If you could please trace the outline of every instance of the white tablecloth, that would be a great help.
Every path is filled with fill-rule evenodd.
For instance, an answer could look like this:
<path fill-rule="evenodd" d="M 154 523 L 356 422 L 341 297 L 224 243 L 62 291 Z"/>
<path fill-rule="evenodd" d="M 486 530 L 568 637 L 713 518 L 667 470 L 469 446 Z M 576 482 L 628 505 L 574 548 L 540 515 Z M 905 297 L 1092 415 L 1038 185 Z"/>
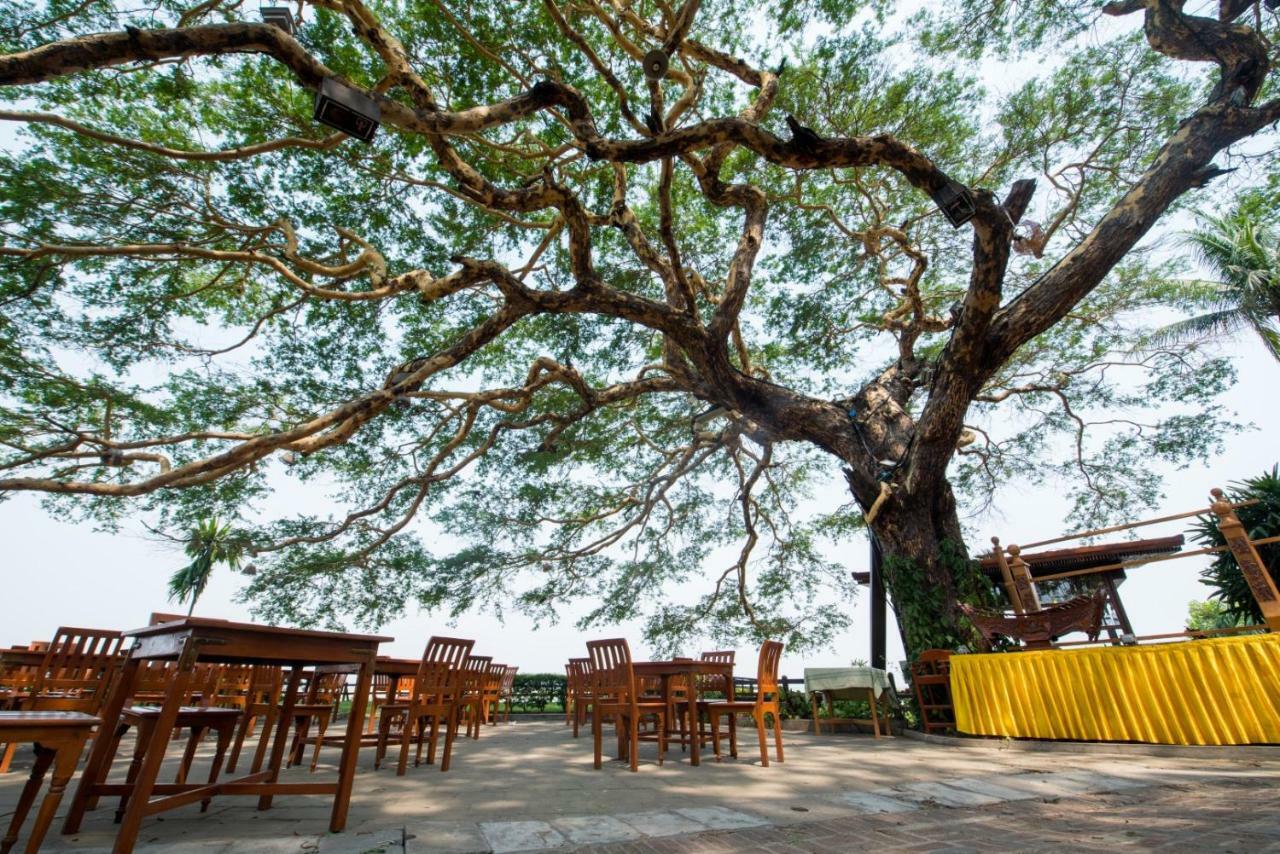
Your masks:
<path fill-rule="evenodd" d="M 804 675 L 806 693 L 822 692 L 837 699 L 866 699 L 868 690 L 875 690 L 877 698 L 891 687 L 888 675 L 885 670 L 865 666 L 861 667 L 827 668 L 805 668 Z"/>

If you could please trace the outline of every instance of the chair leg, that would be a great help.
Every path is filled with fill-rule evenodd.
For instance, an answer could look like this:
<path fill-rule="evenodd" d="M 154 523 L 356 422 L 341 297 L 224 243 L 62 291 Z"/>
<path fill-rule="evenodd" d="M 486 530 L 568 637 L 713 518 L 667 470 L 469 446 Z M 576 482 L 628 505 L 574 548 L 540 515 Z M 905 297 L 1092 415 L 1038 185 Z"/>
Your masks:
<path fill-rule="evenodd" d="M 30 775 L 21 793 L 7 832 L 0 844 L 0 852 L 7 854 L 16 842 L 19 831 L 41 787 L 44 778 L 54 758 L 55 751 L 36 744 L 35 749 L 36 758 Z M 9 747 L 15 747 L 17 743 L 10 743 Z"/>
<path fill-rule="evenodd" d="M 780 715 L 777 709 L 772 710 L 776 756 L 779 763 L 784 761 L 783 743 L 782 730 L 780 720 Z"/>
<path fill-rule="evenodd" d="M 730 754 L 732 758 L 738 759 L 738 750 L 736 738 L 737 716 L 736 712 L 730 711 L 727 716 L 728 718 L 728 724 L 730 748 Z"/>
<path fill-rule="evenodd" d="M 455 704 L 451 709 L 445 735 L 445 743 L 441 765 L 441 772 L 447 772 L 450 765 L 453 743 L 456 736 L 459 724 L 458 718 L 460 713 L 459 707 Z"/>
<path fill-rule="evenodd" d="M 635 715 L 628 719 L 627 731 L 629 750 L 629 761 L 630 769 L 633 773 L 638 771 L 639 723 L 640 725 L 639 715 Z"/>
<path fill-rule="evenodd" d="M 583 717 L 583 708 L 577 699 L 573 700 L 572 721 L 572 734 L 575 739 L 579 737 L 579 731 L 580 723 L 584 722 Z"/>
<path fill-rule="evenodd" d="M 312 759 L 309 772 L 314 773 L 317 769 L 323 738 L 329 724 L 330 714 L 328 711 L 320 715 L 317 724 L 317 734 L 315 739 Z"/>
<path fill-rule="evenodd" d="M 42 847 L 43 839 L 52 823 L 66 787 L 74 772 L 84 745 L 82 741 L 78 744 L 64 744 L 56 752 L 54 759 L 54 768 L 49 789 L 40 806 L 27 843 L 27 854 L 36 854 Z"/>
<path fill-rule="evenodd" d="M 602 768 L 602 730 L 600 718 L 600 711 L 598 707 L 594 707 L 592 713 L 592 730 L 594 753 L 594 768 L 598 770 Z"/>
<path fill-rule="evenodd" d="M 397 776 L 404 776 L 407 772 L 408 759 L 413 729 L 416 717 L 416 709 L 412 707 L 406 711 L 402 727 L 400 742 L 400 753 L 397 766 Z"/>
<path fill-rule="evenodd" d="M 757 728 L 761 757 L 763 767 L 768 767 L 769 763 L 765 722 L 765 712 L 762 710 L 753 714 Z"/>
<path fill-rule="evenodd" d="M 191 764 L 193 763 L 196 751 L 206 728 L 202 726 L 193 726 L 175 780 L 179 784 L 185 784 Z"/>
<path fill-rule="evenodd" d="M 659 766 L 663 766 L 665 753 L 667 749 L 667 718 L 663 714 L 659 719 L 659 747 L 658 762 Z"/>
<path fill-rule="evenodd" d="M 7 773 L 10 769 L 11 762 L 17 747 L 17 743 L 12 742 L 5 745 L 3 752 L 0 756 L 0 773 Z"/>
<path fill-rule="evenodd" d="M 114 758 L 118 753 L 119 744 L 123 736 L 131 728 L 126 724 L 119 724 L 112 736 L 112 741 L 107 756 Z M 86 800 L 86 810 L 94 810 L 97 808 L 100 796 L 95 794 L 90 796 Z"/>
<path fill-rule="evenodd" d="M 429 738 L 427 754 L 427 765 L 435 765 L 440 732 L 441 721 L 439 713 L 431 716 L 431 728 Z M 424 737 L 421 729 L 419 734 L 420 738 Z M 447 730 L 447 720 L 445 725 Z"/>
<path fill-rule="evenodd" d="M 256 723 L 256 714 L 245 714 L 241 719 L 237 728 L 234 741 L 228 761 L 227 766 L 228 773 L 234 773 L 246 737 L 251 736 Z"/>
<path fill-rule="evenodd" d="M 721 761 L 722 757 L 721 754 L 719 734 L 719 716 L 717 712 L 709 708 L 708 711 L 708 716 L 711 733 L 714 755 L 717 761 Z"/>
<path fill-rule="evenodd" d="M 136 741 L 133 757 L 126 778 L 126 783 L 131 785 L 135 783 L 143 764 L 153 725 L 144 719 L 136 726 Z M 115 823 L 121 823 L 125 814 L 128 805 L 129 794 L 122 795 L 115 814 Z"/>
<path fill-rule="evenodd" d="M 207 781 L 210 785 L 216 782 L 221 771 L 227 748 L 231 740 L 234 728 L 234 724 L 230 726 L 221 726 L 217 731 L 217 738 L 214 758 Z M 201 812 L 206 813 L 213 799 L 207 798 L 201 801 Z"/>

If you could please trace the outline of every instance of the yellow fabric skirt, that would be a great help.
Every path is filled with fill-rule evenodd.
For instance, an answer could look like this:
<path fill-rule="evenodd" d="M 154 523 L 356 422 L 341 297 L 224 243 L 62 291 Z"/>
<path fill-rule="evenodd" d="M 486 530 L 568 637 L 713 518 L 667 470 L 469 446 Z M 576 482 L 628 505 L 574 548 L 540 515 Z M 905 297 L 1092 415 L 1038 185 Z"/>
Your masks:
<path fill-rule="evenodd" d="M 952 656 L 951 686 L 958 730 L 969 734 L 1024 738 L 1138 742 L 1187 745 L 1280 743 L 1280 634 L 1261 634 L 1143 646 L 1123 646 Z"/>

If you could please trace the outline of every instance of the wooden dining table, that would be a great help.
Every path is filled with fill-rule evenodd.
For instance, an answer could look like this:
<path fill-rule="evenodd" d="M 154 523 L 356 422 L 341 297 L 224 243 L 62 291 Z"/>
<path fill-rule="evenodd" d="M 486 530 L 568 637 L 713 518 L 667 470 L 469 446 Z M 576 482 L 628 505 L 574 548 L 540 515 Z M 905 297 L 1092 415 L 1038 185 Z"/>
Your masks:
<path fill-rule="evenodd" d="M 635 678 L 661 678 L 662 693 L 669 706 L 672 699 L 671 690 L 672 677 L 686 676 L 687 694 L 683 702 L 687 702 L 690 757 L 690 763 L 695 766 L 700 764 L 700 741 L 697 728 L 697 706 L 699 694 L 699 676 L 723 676 L 726 685 L 733 686 L 733 663 L 702 661 L 686 657 L 663 661 L 633 662 L 632 667 Z"/>
<path fill-rule="evenodd" d="M 112 738 L 96 738 L 61 832 L 77 833 L 90 804 L 100 796 L 128 796 L 113 851 L 124 854 L 133 850 L 144 817 L 221 795 L 258 796 L 258 809 L 268 809 L 275 795 L 309 794 L 333 796 L 329 831 L 344 830 L 351 796 L 367 698 L 379 644 L 393 640 L 387 637 L 283 628 L 196 617 L 187 617 L 123 633 L 135 641 L 100 715 L 103 733 L 116 732 L 126 700 L 133 694 L 141 663 L 148 661 L 177 661 L 135 781 L 113 784 L 106 782 L 116 746 Z M 248 775 L 209 783 L 159 783 L 155 782 L 197 662 L 272 665 L 291 668 L 266 769 L 256 760 Z M 279 782 L 279 775 L 290 734 L 304 669 L 323 665 L 354 665 L 358 677 L 336 782 Z M 265 727 L 261 738 L 272 737 Z"/>

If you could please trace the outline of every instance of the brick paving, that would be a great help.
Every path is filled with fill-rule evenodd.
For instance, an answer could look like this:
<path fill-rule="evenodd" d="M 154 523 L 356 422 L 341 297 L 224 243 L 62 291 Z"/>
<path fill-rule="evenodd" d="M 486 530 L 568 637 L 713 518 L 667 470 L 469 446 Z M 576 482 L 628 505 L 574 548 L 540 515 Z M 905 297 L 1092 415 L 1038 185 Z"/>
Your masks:
<path fill-rule="evenodd" d="M 1145 851 L 1196 852 L 1214 851 L 1253 854 L 1280 852 L 1280 786 L 1273 780 L 1238 778 L 1093 795 L 1027 800 L 960 809 L 936 806 L 909 813 L 876 814 L 737 831 L 710 831 L 689 839 L 668 838 L 575 848 L 582 854 L 791 854 L 863 850 L 977 852 L 1034 851 L 1038 852 Z"/>

